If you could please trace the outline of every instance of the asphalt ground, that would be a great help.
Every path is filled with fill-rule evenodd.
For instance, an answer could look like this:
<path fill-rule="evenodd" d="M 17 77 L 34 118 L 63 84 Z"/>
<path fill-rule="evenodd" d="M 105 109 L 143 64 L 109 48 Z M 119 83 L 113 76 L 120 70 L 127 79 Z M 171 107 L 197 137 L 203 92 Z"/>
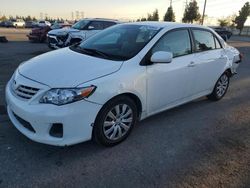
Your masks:
<path fill-rule="evenodd" d="M 32 142 L 15 129 L 7 117 L 4 107 L 4 88 L 11 75 L 20 63 L 42 53 L 49 51 L 46 44 L 30 43 L 25 36 L 30 31 L 23 29 L 0 29 L 0 35 L 5 35 L 11 41 L 7 43 L 0 43 L 0 187 L 90 187 L 176 187 L 223 187 L 227 188 L 234 187 L 250 187 L 250 40 L 246 37 L 232 37 L 229 43 L 239 49 L 245 56 L 236 76 L 232 78 L 230 87 L 226 96 L 220 102 L 211 102 L 204 97 L 197 100 L 151 117 L 139 123 L 125 142 L 111 148 L 106 148 L 98 145 L 91 141 L 69 147 L 55 147 Z"/>

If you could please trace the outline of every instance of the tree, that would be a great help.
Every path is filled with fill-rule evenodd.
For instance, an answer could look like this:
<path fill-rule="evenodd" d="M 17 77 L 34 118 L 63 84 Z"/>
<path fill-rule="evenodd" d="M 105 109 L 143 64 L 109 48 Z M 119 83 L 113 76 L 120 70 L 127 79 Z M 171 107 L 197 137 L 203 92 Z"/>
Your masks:
<path fill-rule="evenodd" d="M 225 27 L 230 25 L 230 22 L 226 19 L 218 19 L 218 24 L 219 22 L 220 27 Z"/>
<path fill-rule="evenodd" d="M 32 17 L 32 21 L 36 21 L 38 20 L 34 17 Z"/>
<path fill-rule="evenodd" d="M 152 14 L 148 14 L 147 21 L 159 21 L 159 16 L 158 9 L 156 9 Z"/>
<path fill-rule="evenodd" d="M 158 9 L 156 9 L 153 13 L 153 21 L 159 21 L 159 16 Z"/>
<path fill-rule="evenodd" d="M 235 19 L 234 21 L 236 25 L 236 28 L 240 30 L 240 35 L 242 31 L 245 23 L 247 19 L 247 18 L 250 14 L 250 6 L 249 2 L 246 2 L 239 12 L 239 14 Z"/>
<path fill-rule="evenodd" d="M 172 6 L 168 7 L 166 14 L 164 16 L 163 20 L 166 21 L 175 22 L 175 14 L 174 14 Z"/>
<path fill-rule="evenodd" d="M 1 18 L 0 16 L 0 21 L 7 21 L 7 18 L 4 14 Z"/>
<path fill-rule="evenodd" d="M 30 15 L 29 15 L 23 20 L 28 21 L 32 21 L 32 19 Z"/>
<path fill-rule="evenodd" d="M 194 23 L 192 22 L 197 21 L 199 20 L 201 16 L 199 12 L 199 8 L 197 3 L 196 0 L 194 0 L 190 2 L 189 3 L 186 7 L 184 13 L 184 15 L 182 21 L 185 23 Z"/>

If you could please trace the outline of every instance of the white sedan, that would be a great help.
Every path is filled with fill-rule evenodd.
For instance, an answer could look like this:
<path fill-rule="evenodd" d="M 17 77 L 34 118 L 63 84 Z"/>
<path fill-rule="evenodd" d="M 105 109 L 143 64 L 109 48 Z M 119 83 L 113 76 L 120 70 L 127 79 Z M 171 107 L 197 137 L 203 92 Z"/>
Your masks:
<path fill-rule="evenodd" d="M 18 130 L 32 140 L 42 143 L 60 146 L 71 145 L 93 139 L 106 146 L 112 146 L 121 142 L 128 136 L 138 121 L 160 112 L 188 102 L 203 96 L 216 101 L 222 99 L 228 90 L 230 77 L 234 75 L 241 60 L 241 56 L 238 50 L 226 44 L 221 37 L 212 30 L 206 27 L 196 25 L 161 22 L 142 22 L 116 25 L 99 33 L 80 44 L 41 55 L 22 63 L 14 73 L 6 88 L 6 99 L 9 118 Z"/>

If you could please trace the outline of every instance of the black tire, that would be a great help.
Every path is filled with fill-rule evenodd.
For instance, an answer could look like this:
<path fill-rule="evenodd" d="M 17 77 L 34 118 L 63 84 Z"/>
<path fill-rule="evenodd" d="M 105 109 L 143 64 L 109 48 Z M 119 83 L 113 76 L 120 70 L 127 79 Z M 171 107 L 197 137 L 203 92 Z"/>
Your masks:
<path fill-rule="evenodd" d="M 221 100 L 224 97 L 227 92 L 229 85 L 230 81 L 230 77 L 228 73 L 226 72 L 224 73 L 223 73 L 216 83 L 212 93 L 206 97 L 210 100 L 215 101 Z M 220 86 L 221 88 L 222 79 L 226 79 L 225 78 L 227 79 L 227 84 L 224 84 L 224 85 L 225 90 L 224 88 L 223 92 L 219 93 L 221 92 L 218 92 Z"/>
<path fill-rule="evenodd" d="M 106 146 L 113 146 L 118 144 L 123 141 L 128 137 L 136 123 L 138 118 L 138 112 L 137 107 L 134 101 L 130 98 L 126 96 L 119 96 L 113 99 L 112 99 L 104 105 L 98 114 L 96 119 L 95 122 L 93 130 L 93 139 L 99 144 Z M 107 120 L 109 112 L 115 109 L 116 106 L 120 105 L 122 106 L 118 106 L 122 109 L 123 105 L 127 105 L 129 110 L 130 108 L 132 112 L 131 115 L 132 119 L 128 130 L 123 129 L 124 133 L 125 134 L 116 140 L 113 140 L 107 137 L 104 132 L 105 130 L 104 122 Z M 119 131 L 118 132 L 116 131 L 115 135 L 117 135 Z M 117 125 L 111 125 L 113 126 L 111 127 L 115 126 Z M 117 118 L 117 113 L 116 116 Z M 120 128 L 121 130 L 121 125 Z M 113 133 L 115 132 L 114 130 Z"/>

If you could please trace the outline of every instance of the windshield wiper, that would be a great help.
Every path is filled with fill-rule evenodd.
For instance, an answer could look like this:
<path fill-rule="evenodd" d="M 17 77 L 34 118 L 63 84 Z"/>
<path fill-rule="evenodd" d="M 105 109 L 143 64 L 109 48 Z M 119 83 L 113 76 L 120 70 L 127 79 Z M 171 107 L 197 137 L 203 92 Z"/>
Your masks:
<path fill-rule="evenodd" d="M 84 48 L 80 47 L 80 43 L 78 44 L 77 44 L 70 46 L 71 49 L 77 51 L 81 53 L 87 54 L 92 56 L 96 56 L 97 55 L 106 59 L 112 60 L 116 60 L 120 61 L 122 60 L 126 60 L 126 58 L 121 56 L 109 54 L 96 49 L 88 48 Z"/>
<path fill-rule="evenodd" d="M 100 51 L 96 49 L 84 48 L 80 48 L 84 51 L 87 51 L 92 53 L 95 54 L 96 54 L 102 57 L 110 59 L 112 56 L 113 58 L 113 56 L 104 52 Z"/>

